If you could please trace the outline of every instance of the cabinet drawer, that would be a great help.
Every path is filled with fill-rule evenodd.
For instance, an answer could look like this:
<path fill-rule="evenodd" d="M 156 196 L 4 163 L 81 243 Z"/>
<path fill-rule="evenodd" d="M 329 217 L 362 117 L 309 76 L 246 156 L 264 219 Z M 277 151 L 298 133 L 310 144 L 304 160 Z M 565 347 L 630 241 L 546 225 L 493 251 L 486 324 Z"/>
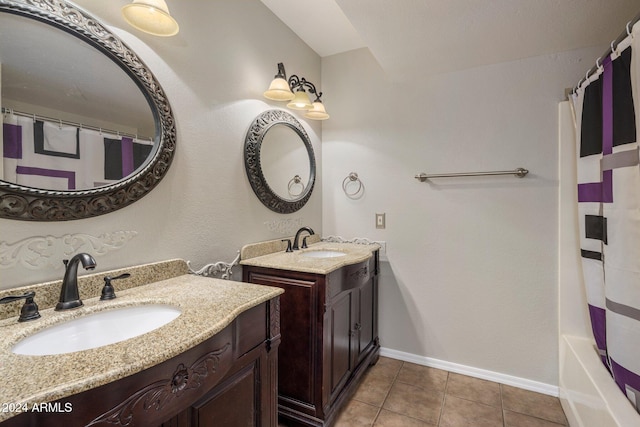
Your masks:
<path fill-rule="evenodd" d="M 236 323 L 237 326 L 235 331 L 237 346 L 238 357 L 248 352 L 252 349 L 262 344 L 268 338 L 267 334 L 269 325 L 264 323 L 267 318 L 266 309 L 266 304 L 261 304 L 240 314 Z"/>
<path fill-rule="evenodd" d="M 331 273 L 327 277 L 327 281 L 326 290 L 328 299 L 330 300 L 345 291 L 358 288 L 368 282 L 375 273 L 375 260 L 373 257 L 368 260 L 363 262 L 347 266 Z"/>

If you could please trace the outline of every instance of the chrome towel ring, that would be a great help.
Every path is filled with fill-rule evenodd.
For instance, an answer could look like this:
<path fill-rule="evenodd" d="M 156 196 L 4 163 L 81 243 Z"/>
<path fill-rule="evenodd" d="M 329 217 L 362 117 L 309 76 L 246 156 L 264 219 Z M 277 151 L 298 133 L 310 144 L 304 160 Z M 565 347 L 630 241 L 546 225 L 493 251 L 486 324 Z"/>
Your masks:
<path fill-rule="evenodd" d="M 305 189 L 305 186 L 303 182 L 302 184 L 302 178 L 298 175 L 296 175 L 289 181 L 288 186 L 288 192 L 291 197 L 297 197 L 303 194 Z M 297 186 L 301 187 L 300 188 L 300 191 L 296 193 L 291 189 L 293 189 Z"/>
<path fill-rule="evenodd" d="M 364 185 L 359 178 L 357 173 L 352 172 L 342 181 L 342 187 L 344 192 L 349 198 L 353 199 L 357 199 L 361 198 L 364 194 Z"/>

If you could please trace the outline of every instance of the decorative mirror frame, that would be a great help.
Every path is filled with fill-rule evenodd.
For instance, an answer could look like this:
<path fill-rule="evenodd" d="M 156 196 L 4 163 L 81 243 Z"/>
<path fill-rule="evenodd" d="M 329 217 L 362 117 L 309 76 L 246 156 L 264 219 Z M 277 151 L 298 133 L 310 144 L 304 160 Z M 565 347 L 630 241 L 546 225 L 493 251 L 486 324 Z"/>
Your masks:
<path fill-rule="evenodd" d="M 254 120 L 247 133 L 244 148 L 245 170 L 253 191 L 261 202 L 268 208 L 276 212 L 286 214 L 295 212 L 302 208 L 310 198 L 315 182 L 316 170 L 315 157 L 310 138 L 298 120 L 286 111 L 273 109 L 263 112 Z M 274 126 L 280 124 L 285 125 L 294 130 L 300 137 L 305 146 L 309 157 L 310 167 L 309 181 L 304 191 L 295 200 L 286 200 L 277 195 L 268 184 L 264 175 L 260 159 L 260 152 L 263 140 L 268 131 Z"/>
<path fill-rule="evenodd" d="M 152 158 L 136 173 L 114 184 L 89 190 L 71 191 L 54 191 L 28 187 L 0 180 L 0 218 L 39 221 L 59 221 L 81 219 L 105 214 L 122 208 L 140 199 L 155 187 L 167 172 L 173 158 L 176 142 L 176 132 L 174 118 L 169 103 L 163 90 L 150 70 L 129 47 L 94 18 L 63 0 L 0 0 L 0 12 L 12 13 L 46 23 L 64 31 L 86 42 L 100 51 L 116 63 L 138 86 L 149 103 L 155 122 L 155 130 L 158 146 Z"/>

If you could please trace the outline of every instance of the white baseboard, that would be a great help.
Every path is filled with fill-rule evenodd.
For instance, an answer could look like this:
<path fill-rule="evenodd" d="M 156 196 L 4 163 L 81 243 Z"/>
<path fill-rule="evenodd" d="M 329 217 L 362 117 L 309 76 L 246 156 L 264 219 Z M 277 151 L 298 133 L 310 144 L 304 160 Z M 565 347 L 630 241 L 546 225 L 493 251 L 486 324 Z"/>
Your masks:
<path fill-rule="evenodd" d="M 559 387 L 544 383 L 500 373 L 459 364 L 428 357 L 422 356 L 382 347 L 380 351 L 381 356 L 387 357 L 421 365 L 435 368 L 504 384 L 556 397 L 559 397 Z"/>

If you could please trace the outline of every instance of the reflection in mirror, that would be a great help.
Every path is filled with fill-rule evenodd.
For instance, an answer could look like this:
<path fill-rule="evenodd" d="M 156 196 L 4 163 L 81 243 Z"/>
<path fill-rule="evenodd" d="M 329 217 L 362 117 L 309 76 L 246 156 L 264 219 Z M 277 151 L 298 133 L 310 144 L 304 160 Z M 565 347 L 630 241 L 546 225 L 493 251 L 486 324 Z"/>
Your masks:
<path fill-rule="evenodd" d="M 0 165 L 0 217 L 27 220 L 64 220 L 84 218 L 107 213 L 137 201 L 155 187 L 165 174 L 172 160 L 175 147 L 175 124 L 166 96 L 150 70 L 123 42 L 92 17 L 63 0 L 51 2 L 35 2 L 28 0 L 3 0 L 0 5 L 0 100 L 3 112 L 2 138 L 4 158 Z"/>
<path fill-rule="evenodd" d="M 271 189 L 282 199 L 294 200 L 301 195 L 309 182 L 310 170 L 309 158 L 304 142 L 296 132 L 288 126 L 281 124 L 276 124 L 270 128 L 263 138 L 260 153 L 260 161 L 265 179 Z"/>
<path fill-rule="evenodd" d="M 248 178 L 254 192 L 261 202 L 270 209 L 279 213 L 292 213 L 302 208 L 310 198 L 315 181 L 315 158 L 310 139 L 301 124 L 288 112 L 281 110 L 269 110 L 259 115 L 252 124 L 245 139 L 245 167 Z"/>
<path fill-rule="evenodd" d="M 53 190 L 81 190 L 107 185 L 125 178 L 144 163 L 152 152 L 155 140 L 155 125 L 149 104 L 143 94 L 130 77 L 115 63 L 96 49 L 80 39 L 53 27 L 25 17 L 4 13 L 0 17 L 0 102 L 2 106 L 5 154 L 1 179 L 25 186 Z"/>

